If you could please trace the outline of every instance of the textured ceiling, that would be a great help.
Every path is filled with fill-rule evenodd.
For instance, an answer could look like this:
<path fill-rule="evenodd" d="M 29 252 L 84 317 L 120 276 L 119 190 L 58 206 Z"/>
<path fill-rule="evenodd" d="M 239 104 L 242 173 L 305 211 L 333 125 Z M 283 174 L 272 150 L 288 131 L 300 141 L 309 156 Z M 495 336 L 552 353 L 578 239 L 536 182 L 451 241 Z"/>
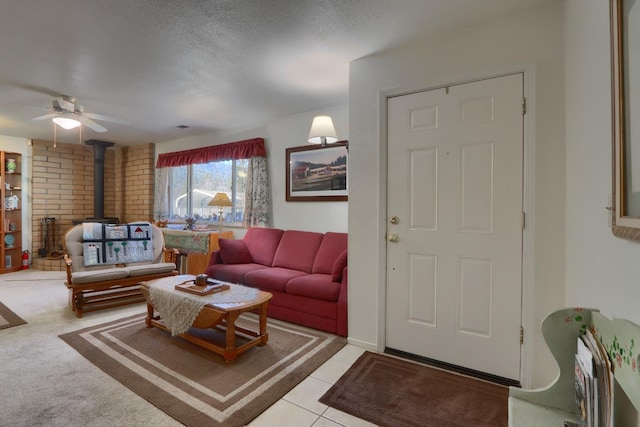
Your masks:
<path fill-rule="evenodd" d="M 348 65 L 350 61 L 435 33 L 468 26 L 556 0 L 119 0 L 2 0 L 0 7 L 0 135 L 51 140 L 53 133 L 51 121 L 29 121 L 34 117 L 46 114 L 53 98 L 61 94 L 73 95 L 87 112 L 110 116 L 129 121 L 129 125 L 98 122 L 109 130 L 102 134 L 83 128 L 83 140 L 95 138 L 127 145 L 164 141 L 201 133 L 233 130 L 264 124 L 273 118 L 348 103 Z M 58 141 L 73 142 L 78 141 L 78 131 L 58 131 Z M 177 125 L 188 125 L 189 129 L 176 129 Z"/>

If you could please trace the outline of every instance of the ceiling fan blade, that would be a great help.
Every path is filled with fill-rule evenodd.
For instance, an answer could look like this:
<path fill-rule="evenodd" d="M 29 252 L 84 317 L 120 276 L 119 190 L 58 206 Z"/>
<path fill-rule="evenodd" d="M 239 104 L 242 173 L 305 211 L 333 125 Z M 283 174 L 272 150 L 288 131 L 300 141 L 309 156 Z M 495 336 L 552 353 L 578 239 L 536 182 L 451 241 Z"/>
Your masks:
<path fill-rule="evenodd" d="M 50 111 L 50 108 L 35 106 L 22 103 L 20 103 L 9 101 L 0 100 L 0 103 L 14 106 L 30 108 L 31 109 L 36 109 L 41 110 Z"/>
<path fill-rule="evenodd" d="M 85 112 L 84 114 L 87 118 L 92 119 L 110 122 L 122 124 L 127 125 L 131 124 L 130 123 L 124 120 L 103 115 L 91 113 L 87 113 Z"/>
<path fill-rule="evenodd" d="M 30 119 L 30 121 L 37 121 L 51 119 L 59 115 L 55 113 L 51 113 L 53 114 L 49 114 L 37 117 Z"/>
<path fill-rule="evenodd" d="M 84 125 L 90 128 L 95 131 L 100 133 L 105 132 L 108 130 L 97 123 L 86 117 L 82 116 L 78 116 L 73 118 L 79 121 Z"/>
<path fill-rule="evenodd" d="M 12 86 L 25 90 L 47 96 L 51 98 L 55 98 L 59 96 L 59 92 L 50 89 L 46 87 L 29 84 L 23 83 L 13 83 Z"/>

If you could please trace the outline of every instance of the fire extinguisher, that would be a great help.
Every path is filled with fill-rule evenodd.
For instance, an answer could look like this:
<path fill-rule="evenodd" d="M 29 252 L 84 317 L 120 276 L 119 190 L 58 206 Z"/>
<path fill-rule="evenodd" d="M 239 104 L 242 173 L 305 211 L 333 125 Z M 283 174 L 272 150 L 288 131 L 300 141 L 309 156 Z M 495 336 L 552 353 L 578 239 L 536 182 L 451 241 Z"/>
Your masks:
<path fill-rule="evenodd" d="M 22 269 L 28 269 L 29 267 L 29 251 L 23 251 L 22 256 Z"/>

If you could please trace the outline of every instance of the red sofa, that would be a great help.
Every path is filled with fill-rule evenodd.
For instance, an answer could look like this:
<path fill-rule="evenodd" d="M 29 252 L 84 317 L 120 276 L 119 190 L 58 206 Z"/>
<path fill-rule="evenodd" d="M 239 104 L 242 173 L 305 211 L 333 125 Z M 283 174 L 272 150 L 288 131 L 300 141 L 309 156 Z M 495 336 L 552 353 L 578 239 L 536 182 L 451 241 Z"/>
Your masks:
<path fill-rule="evenodd" d="M 273 297 L 269 304 L 268 316 L 347 337 L 347 233 L 324 233 L 266 228 L 250 228 L 242 240 L 219 239 L 220 249 L 213 252 L 206 273 L 211 278 L 258 288 L 271 293 Z"/>

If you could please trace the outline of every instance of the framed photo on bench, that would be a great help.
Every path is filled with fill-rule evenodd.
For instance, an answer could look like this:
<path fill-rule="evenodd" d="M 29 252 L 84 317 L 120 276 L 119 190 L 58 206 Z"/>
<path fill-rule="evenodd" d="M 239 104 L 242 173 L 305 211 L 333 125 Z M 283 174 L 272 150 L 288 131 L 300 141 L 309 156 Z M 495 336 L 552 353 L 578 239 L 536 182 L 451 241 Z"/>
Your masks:
<path fill-rule="evenodd" d="M 347 167 L 348 163 L 348 141 L 340 141 L 326 146 L 316 145 L 310 145 L 286 148 L 286 201 L 348 201 L 348 193 Z"/>

